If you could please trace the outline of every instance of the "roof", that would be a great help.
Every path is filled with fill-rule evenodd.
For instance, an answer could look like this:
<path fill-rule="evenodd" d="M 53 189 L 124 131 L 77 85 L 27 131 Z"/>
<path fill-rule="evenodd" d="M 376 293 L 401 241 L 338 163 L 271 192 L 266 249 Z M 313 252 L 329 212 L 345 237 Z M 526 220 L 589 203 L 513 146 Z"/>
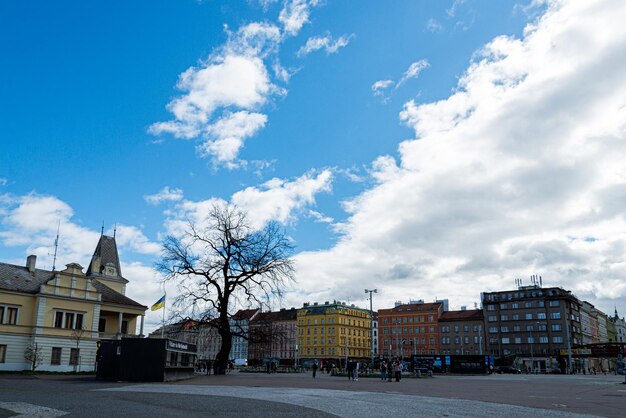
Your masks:
<path fill-rule="evenodd" d="M 233 320 L 250 320 L 258 311 L 258 309 L 244 309 L 236 312 L 232 317 Z"/>
<path fill-rule="evenodd" d="M 53 277 L 53 272 L 51 271 L 39 269 L 35 269 L 33 273 L 30 272 L 27 267 L 3 263 L 0 263 L 0 289 L 34 294 L 38 292 L 40 288 L 40 286 Z"/>
<path fill-rule="evenodd" d="M 283 321 L 296 320 L 297 316 L 297 310 L 294 308 L 288 310 L 284 309 L 279 311 L 263 312 L 258 313 L 251 322 L 272 322 Z"/>
<path fill-rule="evenodd" d="M 483 321 L 484 318 L 483 311 L 479 309 L 475 309 L 473 310 L 447 311 L 443 312 L 440 317 L 439 321 Z"/>
<path fill-rule="evenodd" d="M 142 305 L 137 302 L 114 290 L 98 281 L 97 279 L 93 281 L 94 286 L 102 296 L 102 302 L 122 305 L 131 306 L 139 308 L 147 309 L 147 306 Z"/>
<path fill-rule="evenodd" d="M 105 236 L 107 235 L 101 235 L 86 273 L 87 276 L 94 275 L 100 275 L 102 271 L 96 271 L 92 270 L 95 260 L 99 257 L 101 266 L 112 265 L 116 268 L 118 278 L 122 278 L 120 263 L 116 244 L 115 237 Z"/>
<path fill-rule="evenodd" d="M 0 289 L 5 290 L 31 294 L 35 294 L 39 293 L 41 285 L 54 278 L 58 271 L 52 271 L 41 269 L 36 269 L 31 273 L 27 267 L 4 263 L 0 263 Z M 93 285 L 102 296 L 102 302 L 135 307 L 146 309 L 146 307 L 120 293 L 101 283 L 97 279 L 93 281 Z"/>

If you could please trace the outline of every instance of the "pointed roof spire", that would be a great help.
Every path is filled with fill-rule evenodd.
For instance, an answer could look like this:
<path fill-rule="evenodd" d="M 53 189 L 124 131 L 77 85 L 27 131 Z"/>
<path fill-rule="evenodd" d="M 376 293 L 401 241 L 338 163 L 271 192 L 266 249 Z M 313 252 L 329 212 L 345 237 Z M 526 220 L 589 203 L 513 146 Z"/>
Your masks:
<path fill-rule="evenodd" d="M 86 273 L 87 276 L 92 275 L 97 275 L 122 278 L 119 258 L 115 238 L 105 235 L 101 235 Z"/>
<path fill-rule="evenodd" d="M 105 235 L 104 234 L 104 220 L 102 221 L 101 232 L 101 236 Z"/>

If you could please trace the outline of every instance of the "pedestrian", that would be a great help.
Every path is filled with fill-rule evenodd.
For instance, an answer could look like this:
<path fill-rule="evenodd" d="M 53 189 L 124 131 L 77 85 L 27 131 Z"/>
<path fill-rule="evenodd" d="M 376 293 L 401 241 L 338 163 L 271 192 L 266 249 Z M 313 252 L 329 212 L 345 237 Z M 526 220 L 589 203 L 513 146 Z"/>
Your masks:
<path fill-rule="evenodd" d="M 356 361 L 358 362 L 355 362 L 354 373 L 353 380 L 358 381 L 360 366 L 360 362 Z"/>
<path fill-rule="evenodd" d="M 346 370 L 348 377 L 349 380 L 352 380 L 353 378 L 354 363 L 350 360 L 348 360 L 346 366 Z"/>
<path fill-rule="evenodd" d="M 316 374 L 318 367 L 317 361 L 316 360 L 313 364 L 312 369 L 312 376 L 315 380 L 316 377 Z"/>
<path fill-rule="evenodd" d="M 394 363 L 395 381 L 398 382 L 401 380 L 401 373 L 402 367 L 399 361 Z"/>
<path fill-rule="evenodd" d="M 385 381 L 387 377 L 386 375 L 387 373 L 387 364 L 385 360 L 384 359 L 381 363 L 380 370 L 380 375 L 381 381 Z"/>

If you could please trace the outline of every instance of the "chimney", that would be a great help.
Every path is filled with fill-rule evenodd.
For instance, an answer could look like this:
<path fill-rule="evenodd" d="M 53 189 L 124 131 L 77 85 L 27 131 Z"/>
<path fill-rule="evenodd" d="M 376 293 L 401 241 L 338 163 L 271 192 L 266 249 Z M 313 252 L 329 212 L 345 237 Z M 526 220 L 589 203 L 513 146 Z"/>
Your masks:
<path fill-rule="evenodd" d="M 35 269 L 36 261 L 36 255 L 30 255 L 27 257 L 27 261 L 26 266 L 28 269 L 30 273 L 34 273 Z"/>

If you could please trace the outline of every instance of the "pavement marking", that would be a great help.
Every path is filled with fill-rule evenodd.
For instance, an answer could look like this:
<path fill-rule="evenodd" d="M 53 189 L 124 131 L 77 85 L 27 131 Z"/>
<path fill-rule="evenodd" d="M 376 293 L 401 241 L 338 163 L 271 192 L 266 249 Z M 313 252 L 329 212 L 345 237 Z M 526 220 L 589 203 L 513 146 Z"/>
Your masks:
<path fill-rule="evenodd" d="M 207 396 L 218 396 L 278 402 L 310 408 L 343 417 L 361 416 L 366 417 L 379 416 L 412 417 L 417 415 L 426 416 L 468 417 L 503 416 L 510 418 L 525 418 L 532 416 L 568 418 L 575 417 L 591 417 L 591 415 L 582 415 L 560 410 L 553 410 L 468 400 L 440 398 L 388 393 L 360 392 L 339 390 L 232 386 L 214 386 L 155 384 L 140 384 L 127 386 L 102 389 L 96 389 L 100 391 L 158 393 Z"/>
<path fill-rule="evenodd" d="M 21 402 L 0 402 L 0 408 L 20 414 L 11 416 L 13 417 L 46 418 L 60 417 L 61 416 L 68 415 L 68 412 L 58 410 L 50 408 L 27 403 Z"/>

